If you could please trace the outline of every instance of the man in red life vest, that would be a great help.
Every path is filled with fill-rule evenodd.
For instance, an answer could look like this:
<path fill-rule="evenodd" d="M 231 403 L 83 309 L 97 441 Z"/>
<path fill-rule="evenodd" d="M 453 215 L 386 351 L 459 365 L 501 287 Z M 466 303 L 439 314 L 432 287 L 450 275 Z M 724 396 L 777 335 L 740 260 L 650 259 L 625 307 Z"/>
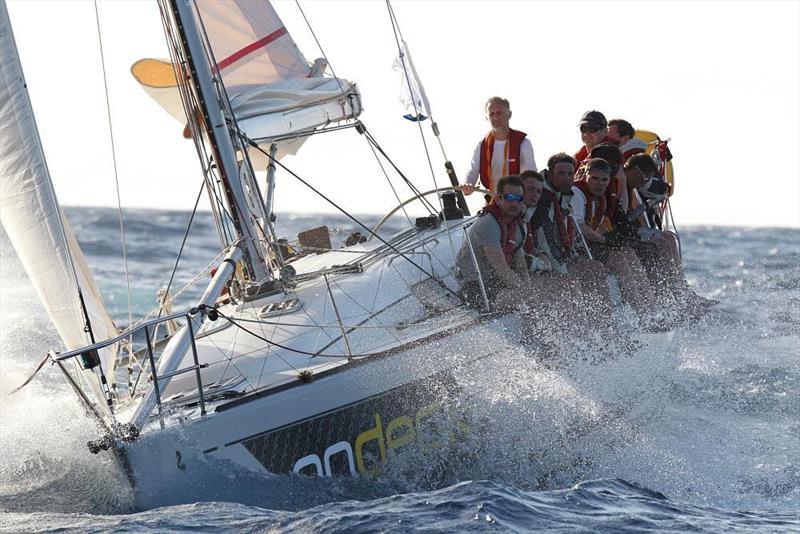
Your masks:
<path fill-rule="evenodd" d="M 491 130 L 477 145 L 472 158 L 470 169 L 467 174 L 466 183 L 461 190 L 467 195 L 472 193 L 479 178 L 483 188 L 493 192 L 498 178 L 510 175 L 518 175 L 527 170 L 537 170 L 532 144 L 526 133 L 510 128 L 509 123 L 512 114 L 509 101 L 503 98 L 495 96 L 488 100 L 485 107 L 486 117 L 491 126 Z"/>
<path fill-rule="evenodd" d="M 582 117 L 579 126 L 583 146 L 575 155 L 576 163 L 576 179 L 581 179 L 583 175 L 582 163 L 591 157 L 591 153 L 594 148 L 602 143 L 616 144 L 609 134 L 608 124 L 604 115 L 600 111 L 593 110 L 585 113 Z M 628 195 L 624 172 L 620 168 L 616 175 L 612 175 L 612 180 L 607 192 L 607 204 L 612 211 L 617 204 L 625 212 L 628 208 Z"/>
<path fill-rule="evenodd" d="M 530 223 L 530 229 L 532 233 L 536 248 L 541 251 L 549 258 L 553 269 L 562 273 L 566 273 L 568 259 L 573 255 L 574 233 L 574 225 L 567 216 L 571 197 L 571 189 L 575 168 L 575 159 L 564 152 L 554 155 L 549 158 L 542 193 Z"/>
<path fill-rule="evenodd" d="M 611 165 L 603 159 L 595 158 L 586 161 L 586 176 L 573 185 L 574 195 L 572 199 L 573 216 L 591 250 L 593 258 L 603 263 L 608 270 L 616 276 L 623 298 L 633 306 L 639 313 L 648 316 L 656 303 L 655 295 L 645 272 L 633 249 L 613 239 L 604 225 L 606 216 L 605 203 L 605 193 L 610 181 L 612 170 Z"/>
<path fill-rule="evenodd" d="M 635 130 L 629 121 L 622 119 L 613 119 L 608 121 L 607 136 L 614 144 L 618 146 L 621 153 L 623 164 L 634 154 L 645 152 L 647 146 L 645 142 L 640 139 L 635 138 Z"/>
<path fill-rule="evenodd" d="M 591 150 L 589 159 L 598 158 L 605 160 L 611 166 L 611 180 L 604 196 L 603 208 L 606 216 L 609 230 L 611 230 L 614 223 L 624 216 L 625 212 L 621 206 L 618 193 L 615 187 L 618 182 L 617 176 L 625 173 L 622 169 L 622 156 L 617 146 L 609 143 L 600 143 Z M 576 176 L 576 180 L 580 180 L 585 179 L 586 175 L 584 171 L 580 176 Z"/>
<path fill-rule="evenodd" d="M 478 308 L 485 306 L 481 289 L 482 281 L 489 302 L 501 307 L 513 307 L 515 302 L 527 291 L 528 277 L 525 261 L 522 250 L 525 234 L 521 219 L 524 209 L 524 194 L 522 182 L 518 176 L 508 176 L 499 179 L 497 190 L 492 201 L 469 229 L 467 237 L 456 258 L 462 292 L 468 304 Z"/>

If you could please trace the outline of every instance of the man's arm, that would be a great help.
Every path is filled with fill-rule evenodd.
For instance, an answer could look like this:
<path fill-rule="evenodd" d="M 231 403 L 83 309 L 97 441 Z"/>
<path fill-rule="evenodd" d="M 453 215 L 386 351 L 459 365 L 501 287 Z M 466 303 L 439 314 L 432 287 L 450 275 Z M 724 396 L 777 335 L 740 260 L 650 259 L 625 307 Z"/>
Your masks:
<path fill-rule="evenodd" d="M 530 139 L 526 137 L 522 142 L 520 148 L 520 173 L 524 172 L 528 170 L 538 171 L 535 159 L 534 152 Z"/>
<path fill-rule="evenodd" d="M 510 268 L 506 262 L 502 249 L 499 247 L 488 245 L 484 245 L 482 249 L 485 257 L 493 270 L 494 274 L 510 288 L 519 288 L 523 287 L 524 281 L 522 277 L 516 272 Z M 519 271 L 526 272 L 524 268 Z M 524 258 L 521 263 L 524 265 Z"/>
<path fill-rule="evenodd" d="M 465 181 L 465 185 L 471 187 L 465 187 L 461 190 L 468 195 L 474 191 L 474 187 L 478 181 L 480 168 L 480 161 L 482 141 L 477 144 L 477 145 L 474 151 L 469 170 L 467 173 Z"/>

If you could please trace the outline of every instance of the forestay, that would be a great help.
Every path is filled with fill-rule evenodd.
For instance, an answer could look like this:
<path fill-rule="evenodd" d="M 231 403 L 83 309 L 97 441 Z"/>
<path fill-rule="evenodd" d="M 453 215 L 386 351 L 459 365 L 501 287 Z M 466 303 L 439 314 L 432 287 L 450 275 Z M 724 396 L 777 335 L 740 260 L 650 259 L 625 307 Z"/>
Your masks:
<path fill-rule="evenodd" d="M 58 204 L 46 164 L 5 4 L 0 0 L 0 184 L 0 216 L 3 226 L 47 312 L 67 348 L 73 350 L 92 343 L 89 334 L 84 331 L 85 319 L 78 292 L 80 288 L 96 342 L 117 336 L 117 330 L 101 298 L 100 293 L 82 253 Z M 116 346 L 101 351 L 102 368 L 112 387 Z M 103 393 L 92 371 L 85 371 L 85 377 L 99 406 L 106 407 Z"/>
<path fill-rule="evenodd" d="M 342 79 L 322 77 L 327 64 L 320 58 L 311 66 L 294 42 L 270 3 L 241 0 L 223 2 L 209 1 L 196 1 L 197 13 L 209 39 L 218 71 L 222 77 L 239 127 L 250 138 L 257 141 L 266 149 L 273 140 L 311 131 L 316 128 L 358 116 L 361 111 L 360 97 L 354 84 Z M 169 62 L 153 59 L 143 59 L 132 65 L 131 72 L 148 94 L 173 116 L 183 122 L 187 121 L 177 91 L 177 81 Z M 296 153 L 305 137 L 282 140 L 278 145 L 278 157 Z"/>

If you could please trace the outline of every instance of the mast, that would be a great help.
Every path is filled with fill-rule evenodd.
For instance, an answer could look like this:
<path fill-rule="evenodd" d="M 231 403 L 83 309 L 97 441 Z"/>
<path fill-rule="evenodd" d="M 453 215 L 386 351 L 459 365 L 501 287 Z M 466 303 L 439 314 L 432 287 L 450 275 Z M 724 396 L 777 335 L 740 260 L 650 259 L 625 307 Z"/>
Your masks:
<path fill-rule="evenodd" d="M 195 103 L 183 102 L 193 113 L 187 113 L 188 121 L 197 120 L 208 139 L 214 163 L 208 167 L 208 171 L 215 167 L 223 187 L 226 201 L 237 236 L 241 241 L 246 278 L 252 283 L 260 283 L 273 278 L 267 265 L 272 238 L 263 230 L 268 223 L 266 211 L 256 185 L 254 172 L 246 154 L 246 149 L 236 130 L 235 121 L 221 80 L 216 69 L 212 70 L 213 59 L 199 28 L 199 17 L 195 12 L 192 0 L 162 0 L 162 10 L 166 8 L 172 16 L 178 39 L 169 44 L 178 48 L 175 52 L 186 61 L 175 64 L 184 70 L 178 78 L 186 81 Z M 198 132 L 194 134 L 195 143 L 202 143 Z"/>

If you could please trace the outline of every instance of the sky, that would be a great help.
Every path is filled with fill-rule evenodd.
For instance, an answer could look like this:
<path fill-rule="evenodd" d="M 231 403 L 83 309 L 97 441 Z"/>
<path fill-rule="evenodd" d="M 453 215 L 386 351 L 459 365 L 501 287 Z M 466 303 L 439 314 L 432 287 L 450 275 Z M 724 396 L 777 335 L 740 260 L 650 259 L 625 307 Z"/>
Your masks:
<path fill-rule="evenodd" d="M 445 150 L 463 181 L 474 147 L 489 129 L 483 113 L 484 101 L 493 94 L 508 98 L 512 106 L 511 126 L 529 133 L 540 169 L 555 152 L 574 153 L 581 146 L 577 123 L 584 111 L 595 109 L 671 139 L 676 183 L 672 204 L 677 224 L 800 227 L 800 1 L 685 2 L 565 2 L 394 1 L 395 14 L 431 103 Z M 61 204 L 71 206 L 117 206 L 117 198 L 94 1 L 8 0 L 7 4 L 50 170 Z M 200 168 L 192 143 L 181 138 L 183 125 L 166 115 L 136 84 L 129 72 L 130 64 L 143 57 L 168 58 L 155 1 L 101 0 L 98 4 L 122 207 L 131 208 L 191 209 L 200 184 Z M 403 119 L 399 96 L 400 79 L 391 67 L 398 52 L 384 1 L 305 1 L 300 3 L 336 74 L 358 83 L 364 103 L 363 122 L 398 165 L 423 191 L 435 187 L 417 125 Z M 299 153 L 282 162 L 353 213 L 385 213 L 398 204 L 365 140 L 352 129 L 311 138 Z M 331 208 L 285 173 L 277 175 L 276 210 L 280 213 L 331 212 Z M 309 60 L 322 56 L 294 1 L 273 2 L 286 27 Z M 438 186 L 448 185 L 441 150 L 430 134 L 430 123 L 423 123 Z M 401 199 L 410 193 L 392 176 Z"/>

